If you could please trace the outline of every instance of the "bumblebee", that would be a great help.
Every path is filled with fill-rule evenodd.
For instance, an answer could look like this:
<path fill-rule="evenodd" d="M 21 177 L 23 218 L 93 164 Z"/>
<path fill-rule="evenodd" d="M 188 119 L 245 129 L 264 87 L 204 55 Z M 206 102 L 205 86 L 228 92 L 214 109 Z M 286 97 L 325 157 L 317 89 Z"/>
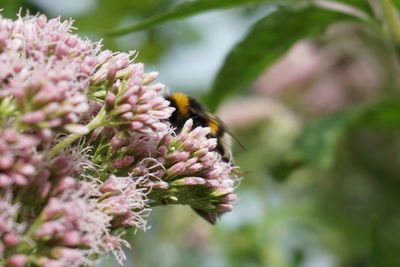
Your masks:
<path fill-rule="evenodd" d="M 210 133 L 208 137 L 217 139 L 217 145 L 215 150 L 219 153 L 224 161 L 229 162 L 232 160 L 231 151 L 232 136 L 237 142 L 243 148 L 239 141 L 229 132 L 223 122 L 216 116 L 208 111 L 207 108 L 195 99 L 182 93 L 173 93 L 165 98 L 170 101 L 170 105 L 175 108 L 175 110 L 169 119 L 171 124 L 175 127 L 177 132 L 181 130 L 187 120 L 192 118 L 194 127 L 202 126 L 203 127 L 210 127 Z"/>
<path fill-rule="evenodd" d="M 166 99 L 170 101 L 170 106 L 174 107 L 175 109 L 169 120 L 171 124 L 175 127 L 175 132 L 179 133 L 188 119 L 192 119 L 194 127 L 202 126 L 203 127 L 210 127 L 210 133 L 207 138 L 217 138 L 217 144 L 215 151 L 219 153 L 225 162 L 232 162 L 231 149 L 232 136 L 244 150 L 244 148 L 238 140 L 232 134 L 228 132 L 226 127 L 222 121 L 216 116 L 208 111 L 207 108 L 195 99 L 184 94 L 180 93 L 174 93 L 166 96 Z M 195 212 L 211 224 L 215 224 L 217 220 L 218 215 L 204 211 L 200 209 L 192 208 Z"/>

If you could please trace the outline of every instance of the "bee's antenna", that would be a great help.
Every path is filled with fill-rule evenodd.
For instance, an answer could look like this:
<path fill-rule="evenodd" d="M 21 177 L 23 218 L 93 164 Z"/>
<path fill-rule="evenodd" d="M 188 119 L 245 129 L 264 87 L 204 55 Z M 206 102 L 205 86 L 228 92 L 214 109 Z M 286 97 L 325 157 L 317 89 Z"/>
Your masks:
<path fill-rule="evenodd" d="M 243 151 L 247 151 L 245 147 L 239 140 L 236 136 L 229 132 L 225 130 L 237 143 Z"/>

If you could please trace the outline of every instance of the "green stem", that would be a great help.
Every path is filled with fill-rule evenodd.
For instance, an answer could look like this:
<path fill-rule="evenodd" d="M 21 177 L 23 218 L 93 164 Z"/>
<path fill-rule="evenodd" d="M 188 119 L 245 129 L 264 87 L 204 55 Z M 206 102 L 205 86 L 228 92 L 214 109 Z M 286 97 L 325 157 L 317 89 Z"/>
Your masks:
<path fill-rule="evenodd" d="M 57 153 L 79 138 L 85 134 L 82 134 L 72 133 L 55 146 L 50 152 L 48 158 L 49 160 L 53 158 Z M 104 106 L 97 115 L 87 126 L 89 130 L 90 131 L 98 127 L 106 125 L 105 124 L 105 120 L 104 120 L 106 113 Z"/>
<path fill-rule="evenodd" d="M 393 35 L 393 37 L 396 43 L 400 44 L 400 19 L 398 15 L 396 7 L 393 4 L 391 0 L 380 0 L 383 12 L 385 17 L 388 24 L 389 29 Z"/>
<path fill-rule="evenodd" d="M 42 216 L 39 216 L 29 228 L 25 235 L 27 237 L 31 239 L 33 239 L 34 234 L 37 229 L 42 225 L 43 221 Z M 16 248 L 16 253 L 29 253 L 33 248 L 26 242 L 21 242 Z"/>
<path fill-rule="evenodd" d="M 35 221 L 29 228 L 25 235 L 30 238 L 32 238 L 35 232 L 39 227 L 40 226 L 43 224 L 44 220 L 43 221 L 42 216 L 39 216 Z"/>

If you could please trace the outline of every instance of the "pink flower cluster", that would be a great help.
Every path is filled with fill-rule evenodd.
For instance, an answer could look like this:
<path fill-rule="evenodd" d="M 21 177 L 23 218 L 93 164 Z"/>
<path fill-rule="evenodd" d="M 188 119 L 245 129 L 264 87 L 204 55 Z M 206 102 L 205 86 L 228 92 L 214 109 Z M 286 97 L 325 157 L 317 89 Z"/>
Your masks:
<path fill-rule="evenodd" d="M 145 73 L 143 64 L 132 62 L 134 53 L 113 53 L 107 50 L 101 51 L 100 44 L 85 40 L 72 33 L 71 21 L 48 20 L 44 15 L 20 17 L 16 22 L 0 17 L 0 266 L 19 267 L 29 265 L 48 267 L 94 265 L 107 253 L 113 253 L 121 264 L 125 258 L 123 247 L 129 245 L 123 238 L 125 228 L 130 227 L 143 230 L 148 228 L 145 218 L 154 206 L 168 203 L 189 205 L 199 214 L 212 223 L 223 213 L 232 209 L 232 203 L 236 198 L 233 192 L 237 179 L 232 172 L 233 167 L 231 163 L 224 162 L 215 150 L 217 140 L 208 138 L 209 128 L 198 127 L 192 130 L 193 121 L 189 120 L 177 136 L 168 120 L 174 110 L 164 96 L 164 85 L 151 83 L 158 77 L 156 72 Z"/>
<path fill-rule="evenodd" d="M 0 97 L 14 97 L 15 109 L 19 112 L 18 121 L 19 127 L 52 128 L 62 127 L 68 124 L 73 124 L 79 121 L 80 114 L 86 112 L 88 108 L 85 93 L 89 86 L 89 80 L 97 65 L 96 53 L 99 48 L 94 44 L 75 35 L 69 33 L 72 21 L 66 21 L 62 22 L 58 19 L 48 20 L 44 15 L 33 18 L 21 19 L 14 21 L 2 18 L 0 22 L 0 63 L 2 67 L 0 71 L 0 82 L 1 86 Z"/>
<path fill-rule="evenodd" d="M 42 156 L 36 153 L 32 148 L 35 148 L 38 144 L 39 140 L 33 136 L 28 134 L 22 134 L 13 129 L 7 129 L 1 130 L 0 128 L 0 188 L 6 188 L 14 185 L 19 186 L 23 186 L 33 182 L 35 174 L 39 171 L 37 169 L 42 161 Z"/>
<path fill-rule="evenodd" d="M 117 125 L 129 130 L 142 133 L 150 133 L 154 131 L 166 131 L 167 125 L 160 121 L 168 119 L 173 111 L 173 108 L 169 107 L 169 102 L 164 99 L 160 94 L 164 88 L 164 84 L 157 84 L 146 86 L 158 77 L 158 73 L 153 72 L 145 74 L 143 68 L 143 64 L 126 65 L 122 65 L 125 69 L 120 70 L 127 78 L 122 81 L 118 80 L 108 92 L 105 98 L 106 110 L 109 111 L 109 121 L 118 121 Z M 124 54 L 118 54 L 124 57 L 124 62 L 128 62 L 128 55 Z M 116 70 L 108 70 L 111 72 Z"/>
<path fill-rule="evenodd" d="M 164 135 L 158 146 L 158 156 L 163 159 L 163 164 L 161 170 L 165 171 L 159 173 L 159 178 L 163 181 L 169 182 L 169 188 L 162 190 L 154 190 L 153 194 L 162 194 L 161 198 L 165 203 L 178 201 L 180 203 L 189 205 L 203 217 L 211 223 L 215 223 L 217 217 L 227 211 L 232 211 L 232 202 L 237 198 L 233 193 L 235 184 L 238 179 L 232 173 L 232 164 L 221 160 L 221 155 L 214 151 L 217 144 L 217 140 L 213 138 L 206 138 L 210 132 L 210 128 L 198 127 L 192 130 L 193 124 L 192 118 L 186 122 L 178 136 L 170 135 Z M 181 188 L 178 192 L 174 188 Z"/>

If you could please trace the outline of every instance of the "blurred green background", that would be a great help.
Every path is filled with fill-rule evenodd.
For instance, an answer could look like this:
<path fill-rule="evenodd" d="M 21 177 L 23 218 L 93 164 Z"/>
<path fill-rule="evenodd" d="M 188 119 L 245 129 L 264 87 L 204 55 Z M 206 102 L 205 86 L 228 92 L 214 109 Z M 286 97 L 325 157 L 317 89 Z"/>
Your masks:
<path fill-rule="evenodd" d="M 171 92 L 182 91 L 200 98 L 220 116 L 246 147 L 246 152 L 234 145 L 235 163 L 246 173 L 237 191 L 239 198 L 233 212 L 224 215 L 216 226 L 211 226 L 186 207 L 179 206 L 154 208 L 149 220 L 151 227 L 147 232 L 128 233 L 133 249 L 126 251 L 128 258 L 125 266 L 156 267 L 203 266 L 331 267 L 345 267 L 400 266 L 400 130 L 399 59 L 400 31 L 398 17 L 398 1 L 344 0 L 332 5 L 332 1 L 316 1 L 318 8 L 307 1 L 300 7 L 296 1 L 203 0 L 189 1 L 157 0 L 136 1 L 74 0 L 1 0 L 2 16 L 14 18 L 19 9 L 65 18 L 73 18 L 79 34 L 93 40 L 103 39 L 104 48 L 121 51 L 139 50 L 137 61 L 144 62 L 148 71 L 156 70 L 161 73 L 159 80 L 167 85 Z M 169 11 L 171 16 L 123 35 L 111 36 L 107 33 Z M 101 266 L 115 266 L 116 262 L 110 257 Z"/>

